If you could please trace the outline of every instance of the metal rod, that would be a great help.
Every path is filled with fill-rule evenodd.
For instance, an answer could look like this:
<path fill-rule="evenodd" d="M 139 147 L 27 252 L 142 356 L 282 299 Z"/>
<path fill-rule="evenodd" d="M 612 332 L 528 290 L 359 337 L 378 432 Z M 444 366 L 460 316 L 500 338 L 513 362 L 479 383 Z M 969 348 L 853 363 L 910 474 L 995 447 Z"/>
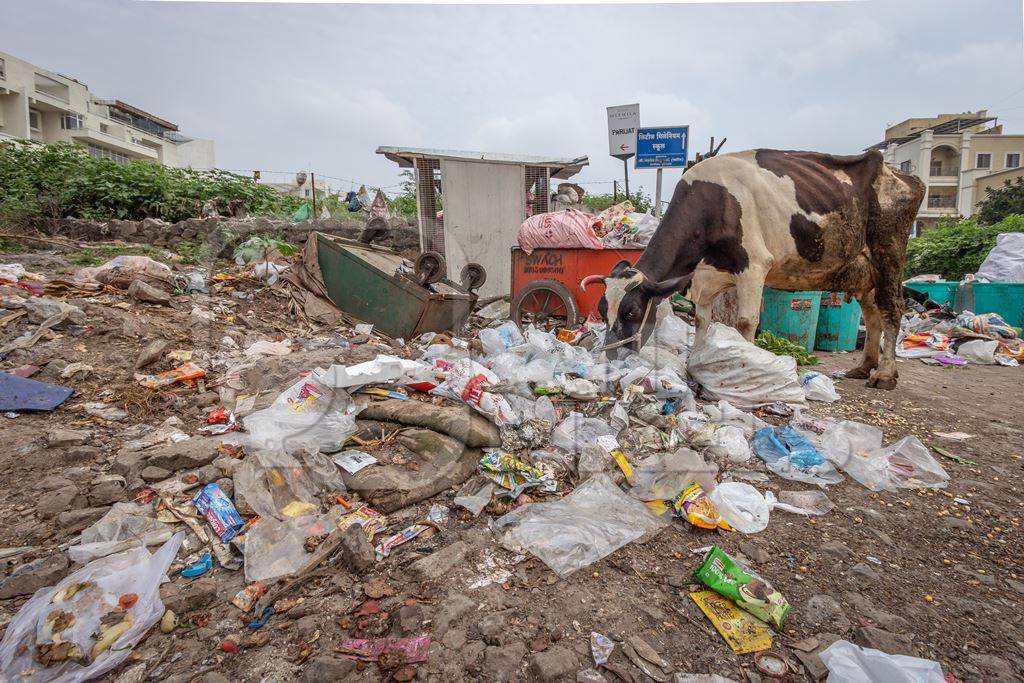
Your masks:
<path fill-rule="evenodd" d="M 310 173 L 310 180 L 312 188 L 312 217 L 315 224 L 316 220 L 317 220 L 316 201 L 315 174 L 312 170 Z"/>
<path fill-rule="evenodd" d="M 663 169 L 659 167 L 656 172 L 656 183 L 655 214 L 656 218 L 661 218 L 662 214 L 661 202 L 662 192 L 662 181 Z"/>
<path fill-rule="evenodd" d="M 626 199 L 629 200 L 630 198 L 629 186 L 628 175 L 628 159 L 624 158 L 623 160 L 625 177 L 624 179 L 624 183 Z"/>
<path fill-rule="evenodd" d="M 618 184 L 617 180 L 613 180 L 613 203 L 616 204 L 618 203 Z"/>

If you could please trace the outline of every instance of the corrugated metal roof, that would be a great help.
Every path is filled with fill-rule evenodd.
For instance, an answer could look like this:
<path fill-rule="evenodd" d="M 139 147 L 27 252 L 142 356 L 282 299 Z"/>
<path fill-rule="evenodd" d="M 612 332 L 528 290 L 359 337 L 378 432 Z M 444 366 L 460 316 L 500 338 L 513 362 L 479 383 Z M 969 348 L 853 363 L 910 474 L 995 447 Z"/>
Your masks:
<path fill-rule="evenodd" d="M 413 160 L 419 158 L 450 159 L 455 160 L 542 166 L 552 168 L 552 177 L 567 178 L 575 174 L 590 163 L 587 156 L 572 158 L 559 158 L 555 157 L 457 150 L 384 146 L 379 146 L 376 152 L 397 163 L 402 167 L 413 167 Z"/>

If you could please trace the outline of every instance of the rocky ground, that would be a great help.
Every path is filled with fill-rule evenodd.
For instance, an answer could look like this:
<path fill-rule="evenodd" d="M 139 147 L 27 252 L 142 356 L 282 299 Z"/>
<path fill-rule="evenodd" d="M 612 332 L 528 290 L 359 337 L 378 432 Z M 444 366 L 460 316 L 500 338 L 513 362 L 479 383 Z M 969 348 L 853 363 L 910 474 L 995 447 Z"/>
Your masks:
<path fill-rule="evenodd" d="M 1024 546 L 1020 538 L 1024 425 L 1019 416 L 1021 370 L 1001 367 L 930 367 L 918 361 L 901 361 L 899 386 L 891 393 L 867 389 L 861 381 L 839 380 L 840 402 L 810 406 L 814 413 L 852 419 L 883 428 L 887 442 L 911 433 L 970 462 L 939 459 L 952 479 L 946 490 L 872 493 L 850 478 L 826 491 L 836 508 L 824 516 L 808 518 L 775 510 L 766 531 L 753 535 L 696 529 L 679 519 L 647 542 L 631 544 L 562 580 L 536 559 L 516 555 L 497 544 L 489 528 L 493 507 L 476 518 L 453 506 L 448 524 L 400 547 L 362 572 L 338 562 L 278 601 L 268 623 L 256 631 L 231 600 L 245 585 L 243 572 L 218 566 L 196 580 L 179 575 L 188 554 L 183 550 L 159 592 L 181 624 L 168 634 L 154 627 L 125 662 L 102 680 L 244 681 L 327 680 L 576 680 L 578 670 L 592 668 L 591 631 L 619 642 L 610 661 L 627 679 L 648 680 L 620 645 L 640 639 L 666 660 L 660 681 L 679 673 L 716 674 L 738 681 L 768 680 L 749 655 L 734 655 L 689 597 L 703 548 L 714 544 L 747 561 L 787 597 L 793 609 L 782 633 L 776 633 L 772 652 L 789 661 L 785 680 L 819 680 L 827 673 L 815 653 L 840 637 L 890 653 L 935 659 L 961 682 L 1024 680 Z M 5 627 L 32 593 L 75 570 L 63 550 L 114 503 L 131 501 L 138 488 L 125 462 L 124 445 L 139 435 L 139 424 L 157 426 L 175 416 L 183 433 L 193 435 L 226 396 L 216 370 L 256 340 L 292 340 L 292 354 L 260 358 L 231 382 L 237 394 L 261 392 L 256 408 L 266 405 L 302 371 L 332 363 L 353 364 L 382 353 L 415 354 L 413 347 L 393 348 L 381 339 L 360 337 L 348 326 L 331 329 L 299 324 L 288 310 L 288 296 L 255 280 L 241 279 L 209 296 L 177 294 L 165 305 L 145 303 L 108 289 L 93 296 L 67 298 L 86 318 L 2 359 L 0 370 L 38 366 L 34 379 L 71 386 L 76 394 L 54 412 L 0 418 L 6 448 L 0 451 L 0 551 L 8 578 L 0 584 L 0 626 Z M 430 636 L 429 659 L 413 667 L 343 659 L 336 650 L 342 637 Z M 146 482 L 187 472 L 230 488 L 213 441 L 195 439 L 150 461 Z M 193 351 L 193 361 L 211 371 L 200 385 L 157 392 L 138 385 L 135 367 L 144 348 L 159 340 L 167 343 L 145 373 L 172 368 L 172 350 Z M 74 270 L 67 247 L 46 248 L 2 257 L 48 277 Z M 452 504 L 454 489 L 388 515 L 392 532 L 423 518 L 432 503 Z M 817 354 L 825 372 L 852 368 L 860 354 Z M 0 339 L 5 343 L 35 326 L 25 316 L 3 324 Z M 770 475 L 756 487 L 775 492 L 810 488 Z M 212 318 L 196 325 L 193 306 L 212 312 Z M 70 363 L 83 363 L 92 369 L 62 377 Z M 935 435 L 957 431 L 972 435 L 961 442 Z M 223 261 L 208 272 L 240 270 Z M 226 639 L 241 647 L 225 652 Z"/>

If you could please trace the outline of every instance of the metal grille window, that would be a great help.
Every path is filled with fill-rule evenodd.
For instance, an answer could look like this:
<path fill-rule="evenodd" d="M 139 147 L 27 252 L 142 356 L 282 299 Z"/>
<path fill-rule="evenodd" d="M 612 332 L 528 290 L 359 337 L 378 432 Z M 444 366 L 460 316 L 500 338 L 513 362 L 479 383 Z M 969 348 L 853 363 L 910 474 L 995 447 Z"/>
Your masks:
<path fill-rule="evenodd" d="M 544 213 L 549 212 L 550 186 L 547 167 L 525 166 L 525 175 L 526 217 Z"/>
<path fill-rule="evenodd" d="M 415 162 L 417 193 L 422 249 L 445 254 L 444 228 L 443 224 L 440 161 L 436 159 L 426 159 L 418 158 Z"/>
<path fill-rule="evenodd" d="M 84 118 L 81 114 L 72 113 L 70 114 L 62 114 L 60 120 L 61 128 L 65 130 L 81 130 L 84 126 Z"/>
<path fill-rule="evenodd" d="M 29 109 L 29 121 L 30 129 L 34 131 L 39 131 L 41 128 L 41 115 L 38 111 Z"/>
<path fill-rule="evenodd" d="M 991 153 L 978 153 L 976 159 L 976 167 L 980 169 L 987 169 L 991 168 Z"/>
<path fill-rule="evenodd" d="M 98 158 L 106 158 L 110 159 L 116 163 L 121 164 L 127 163 L 130 159 L 127 155 L 93 144 L 87 145 L 88 153 L 92 156 Z"/>
<path fill-rule="evenodd" d="M 1009 169 L 1012 168 L 1016 168 L 1020 167 L 1021 163 L 1021 157 L 1020 153 L 1007 153 L 1005 160 L 1005 168 Z"/>

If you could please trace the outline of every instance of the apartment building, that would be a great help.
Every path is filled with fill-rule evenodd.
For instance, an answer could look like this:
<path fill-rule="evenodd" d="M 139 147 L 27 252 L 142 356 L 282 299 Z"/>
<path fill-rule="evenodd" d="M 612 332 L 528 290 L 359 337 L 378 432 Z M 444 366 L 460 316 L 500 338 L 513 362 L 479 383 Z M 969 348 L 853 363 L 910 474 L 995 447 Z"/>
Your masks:
<path fill-rule="evenodd" d="M 86 148 L 92 156 L 105 157 L 121 163 L 136 159 L 147 160 L 174 167 L 206 170 L 214 167 L 214 144 L 212 140 L 194 138 L 183 135 L 175 124 L 119 100 L 102 99 L 91 93 L 86 85 L 77 80 L 36 66 L 0 51 L 0 138 L 30 139 L 48 143 L 71 142 Z"/>
<path fill-rule="evenodd" d="M 936 117 L 907 119 L 886 129 L 884 140 L 870 148 L 882 150 L 887 163 L 922 179 L 926 186 L 926 194 L 915 221 L 914 234 L 935 225 L 942 218 L 959 216 L 968 217 L 974 214 L 978 203 L 985 199 L 985 187 L 1002 187 L 1003 182 L 1024 175 L 1024 134 L 1006 134 L 996 118 L 986 110 L 954 114 L 941 114 Z"/>

